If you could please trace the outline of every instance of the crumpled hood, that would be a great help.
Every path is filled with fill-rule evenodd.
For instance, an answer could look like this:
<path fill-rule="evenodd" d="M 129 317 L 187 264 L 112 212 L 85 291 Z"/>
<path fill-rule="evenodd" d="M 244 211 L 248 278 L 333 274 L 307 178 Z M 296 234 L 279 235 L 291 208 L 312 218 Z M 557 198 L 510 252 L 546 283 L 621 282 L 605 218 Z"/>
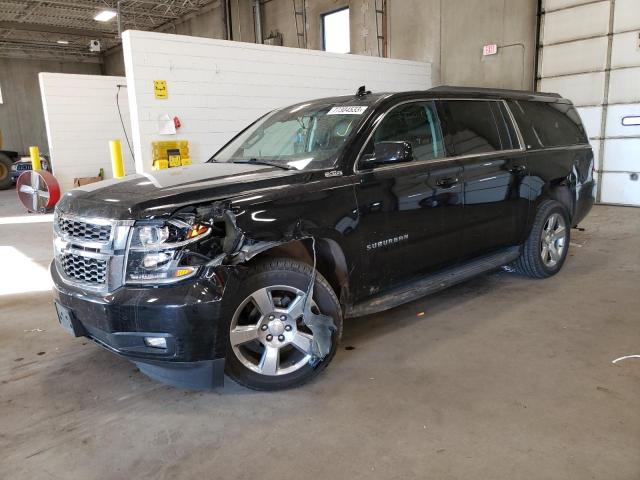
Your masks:
<path fill-rule="evenodd" d="M 257 189 L 275 187 L 295 182 L 293 178 L 305 174 L 302 172 L 290 171 L 262 165 L 221 163 L 205 163 L 189 166 L 166 169 L 149 173 L 131 175 L 123 178 L 98 182 L 74 189 L 64 195 L 57 207 L 58 211 L 82 216 L 107 218 L 124 220 L 161 217 L 171 213 L 180 207 L 196 203 L 228 198 Z"/>

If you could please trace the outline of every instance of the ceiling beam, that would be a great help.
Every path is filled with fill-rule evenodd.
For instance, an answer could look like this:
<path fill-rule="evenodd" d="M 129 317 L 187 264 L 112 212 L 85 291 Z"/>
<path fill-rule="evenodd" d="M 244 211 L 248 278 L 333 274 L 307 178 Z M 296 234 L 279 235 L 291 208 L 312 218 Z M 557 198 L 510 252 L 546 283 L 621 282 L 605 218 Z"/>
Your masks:
<path fill-rule="evenodd" d="M 220 0 L 209 0 L 208 2 L 188 13 L 186 13 L 175 19 L 164 22 L 152 28 L 150 31 L 154 31 L 164 33 L 167 28 L 170 28 L 188 21 L 197 16 L 208 12 L 216 8 L 221 7 L 221 3 Z M 103 56 L 108 55 L 122 48 L 121 42 L 107 49 L 102 53 Z"/>
<path fill-rule="evenodd" d="M 92 61 L 95 63 L 101 63 L 102 59 L 98 55 L 76 50 L 67 50 L 57 49 L 49 45 L 28 45 L 17 43 L 4 41 L 0 41 L 0 56 L 21 55 L 36 56 L 42 58 L 47 56 L 68 59 L 82 59 L 86 61 Z"/>
<path fill-rule="evenodd" d="M 0 51 L 0 58 L 35 60 L 74 62 L 100 64 L 102 60 L 98 57 L 90 57 L 72 54 L 61 54 L 57 52 L 50 52 L 42 49 L 34 50 L 28 50 L 8 49 L 2 48 Z"/>
<path fill-rule="evenodd" d="M 105 24 L 88 20 L 73 27 L 46 24 L 41 12 L 38 8 L 55 6 L 75 11 L 76 15 L 84 16 L 86 12 L 91 17 L 101 9 L 115 9 L 116 0 L 32 0 L 21 13 L 10 20 L 0 21 L 0 56 L 3 49 L 9 49 L 14 53 L 21 47 L 31 54 L 37 49 L 41 49 L 39 55 L 56 52 L 64 55 L 62 48 L 69 54 L 86 55 L 79 46 L 84 40 L 97 39 L 102 42 L 104 50 L 100 56 L 108 54 L 115 48 L 121 48 L 114 22 Z M 123 0 L 121 9 L 124 25 L 123 30 L 132 29 L 161 31 L 220 6 L 221 0 Z M 54 43 L 58 39 L 70 40 L 71 44 L 61 48 L 56 44 L 47 49 L 48 43 Z"/>
<path fill-rule="evenodd" d="M 89 3 L 80 3 L 76 1 L 60 0 L 41 0 L 40 3 L 43 6 L 55 6 L 64 7 L 87 11 L 98 13 L 100 10 L 109 9 L 113 9 L 116 7 L 108 7 L 104 4 L 100 5 Z M 130 8 L 126 5 L 124 5 L 120 8 L 123 15 L 127 14 L 145 16 L 167 20 L 178 18 L 178 15 L 172 14 L 165 14 L 159 13 L 151 9 L 140 9 Z M 154 2 L 143 2 L 148 3 L 154 4 Z M 163 4 L 158 5 L 162 6 Z"/>
<path fill-rule="evenodd" d="M 93 38 L 100 38 L 107 37 L 112 38 L 118 34 L 112 31 L 107 31 L 96 29 L 79 29 L 64 27 L 60 27 L 48 25 L 32 23 L 26 23 L 10 21 L 0 21 L 0 29 L 17 30 L 29 31 L 47 33 Z"/>
<path fill-rule="evenodd" d="M 79 48 L 72 46 L 53 44 L 47 41 L 30 40 L 28 41 L 22 40 L 0 39 L 0 45 L 4 47 L 21 48 L 27 49 L 34 48 L 42 48 L 51 51 L 57 51 L 61 53 L 70 52 L 90 56 L 99 56 L 99 52 L 91 52 L 84 48 Z"/>

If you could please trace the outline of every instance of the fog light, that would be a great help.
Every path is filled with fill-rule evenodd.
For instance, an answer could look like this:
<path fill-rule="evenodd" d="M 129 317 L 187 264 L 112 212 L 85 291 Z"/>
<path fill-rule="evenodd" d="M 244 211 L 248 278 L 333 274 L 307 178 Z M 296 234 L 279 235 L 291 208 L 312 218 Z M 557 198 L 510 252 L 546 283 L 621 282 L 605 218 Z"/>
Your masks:
<path fill-rule="evenodd" d="M 145 337 L 144 340 L 145 344 L 150 347 L 155 348 L 166 349 L 167 347 L 166 342 L 166 338 L 162 337 Z"/>

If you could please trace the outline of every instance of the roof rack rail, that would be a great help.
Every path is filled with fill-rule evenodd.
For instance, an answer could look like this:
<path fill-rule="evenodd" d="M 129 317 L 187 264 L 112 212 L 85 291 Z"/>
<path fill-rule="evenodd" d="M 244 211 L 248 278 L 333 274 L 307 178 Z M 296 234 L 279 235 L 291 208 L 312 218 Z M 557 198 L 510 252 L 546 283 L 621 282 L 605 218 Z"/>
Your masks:
<path fill-rule="evenodd" d="M 527 90 L 503 89 L 499 89 L 480 87 L 468 87 L 458 86 L 440 85 L 442 86 L 433 87 L 428 91 L 459 93 L 482 93 L 502 95 L 531 95 L 555 98 L 562 98 L 562 96 L 556 93 L 551 93 Z"/>

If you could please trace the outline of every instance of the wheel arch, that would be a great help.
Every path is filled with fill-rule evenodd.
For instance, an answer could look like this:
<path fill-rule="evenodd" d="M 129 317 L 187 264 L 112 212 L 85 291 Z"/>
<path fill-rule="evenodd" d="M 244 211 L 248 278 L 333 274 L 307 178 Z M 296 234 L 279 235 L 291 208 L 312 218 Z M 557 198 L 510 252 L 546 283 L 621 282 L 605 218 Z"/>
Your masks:
<path fill-rule="evenodd" d="M 349 292 L 349 278 L 346 258 L 342 249 L 335 240 L 328 238 L 305 237 L 301 239 L 292 240 L 272 247 L 259 253 L 251 259 L 250 264 L 269 257 L 279 257 L 290 258 L 313 266 L 313 238 L 315 238 L 316 262 L 316 268 L 329 283 L 343 306 L 347 300 Z"/>
<path fill-rule="evenodd" d="M 566 208 L 570 218 L 572 220 L 574 216 L 576 201 L 574 192 L 575 190 L 571 185 L 569 178 L 559 178 L 549 182 L 547 193 L 541 197 L 538 203 L 538 207 L 546 200 L 554 200 L 560 203 Z"/>

